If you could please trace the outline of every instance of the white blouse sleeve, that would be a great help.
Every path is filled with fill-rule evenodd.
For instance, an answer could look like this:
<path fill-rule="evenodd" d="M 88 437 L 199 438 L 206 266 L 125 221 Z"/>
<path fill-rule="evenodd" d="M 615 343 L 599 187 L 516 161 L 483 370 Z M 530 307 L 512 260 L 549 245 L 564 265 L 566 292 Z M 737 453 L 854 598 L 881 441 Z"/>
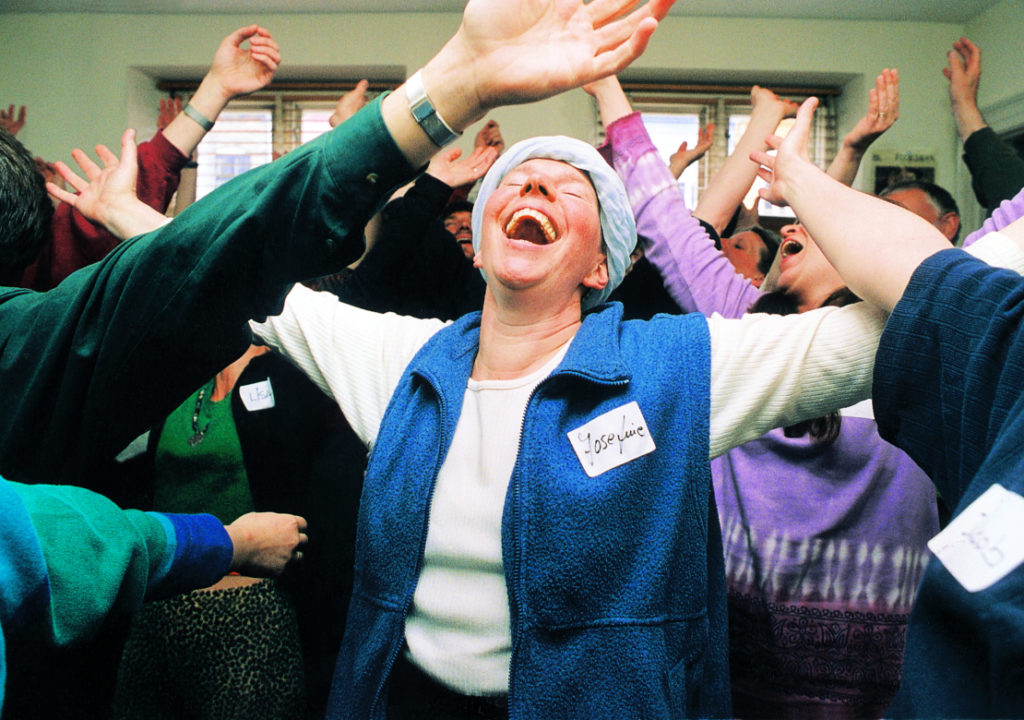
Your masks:
<path fill-rule="evenodd" d="M 887 316 L 875 307 L 863 302 L 841 308 L 823 308 L 796 315 L 782 316 L 750 314 L 738 319 L 726 319 L 716 314 L 708 319 L 711 343 L 710 457 L 715 457 L 774 428 L 825 415 L 870 397 L 875 353 Z M 1013 241 L 992 232 L 965 250 L 989 263 L 1024 273 L 1024 252 Z"/>
<path fill-rule="evenodd" d="M 727 319 L 716 314 L 708 319 L 711 341 L 711 386 L 710 457 L 715 457 L 736 446 L 759 437 L 771 429 L 827 414 L 869 397 L 875 352 L 886 317 L 882 311 L 864 302 L 842 308 L 824 308 L 795 315 L 748 314 L 738 319 Z"/>
<path fill-rule="evenodd" d="M 335 399 L 358 437 L 369 446 L 373 445 L 386 407 L 407 365 L 426 341 L 448 323 L 440 321 L 371 312 L 342 303 L 331 293 L 314 291 L 297 284 L 289 293 L 282 313 L 261 323 L 251 322 L 252 331 L 265 342 L 290 360 L 324 391 Z"/>

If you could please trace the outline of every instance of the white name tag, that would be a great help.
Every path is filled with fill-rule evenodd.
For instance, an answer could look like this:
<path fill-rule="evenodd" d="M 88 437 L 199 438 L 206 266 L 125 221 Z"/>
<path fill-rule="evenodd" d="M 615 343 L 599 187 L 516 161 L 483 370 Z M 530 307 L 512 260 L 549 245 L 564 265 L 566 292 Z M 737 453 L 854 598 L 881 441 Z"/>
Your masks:
<path fill-rule="evenodd" d="M 588 423 L 568 433 L 569 440 L 588 476 L 593 477 L 654 451 L 656 447 L 638 404 L 634 401 L 601 415 Z"/>
<path fill-rule="evenodd" d="M 276 405 L 272 386 L 269 378 L 263 381 L 239 387 L 239 394 L 246 409 L 251 412 L 259 410 L 272 408 Z"/>
<path fill-rule="evenodd" d="M 928 546 L 955 579 L 969 592 L 977 592 L 993 585 L 1024 562 L 1024 497 L 995 484 L 972 503 L 944 529 L 928 542 Z"/>

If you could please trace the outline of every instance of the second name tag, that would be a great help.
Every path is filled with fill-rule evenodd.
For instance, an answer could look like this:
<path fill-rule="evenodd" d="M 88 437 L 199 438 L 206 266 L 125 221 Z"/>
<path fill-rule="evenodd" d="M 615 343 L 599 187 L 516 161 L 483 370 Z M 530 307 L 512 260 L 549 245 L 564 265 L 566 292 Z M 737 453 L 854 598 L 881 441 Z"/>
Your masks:
<path fill-rule="evenodd" d="M 239 394 L 246 409 L 251 412 L 275 407 L 275 401 L 273 389 L 269 378 L 263 381 L 239 387 Z"/>

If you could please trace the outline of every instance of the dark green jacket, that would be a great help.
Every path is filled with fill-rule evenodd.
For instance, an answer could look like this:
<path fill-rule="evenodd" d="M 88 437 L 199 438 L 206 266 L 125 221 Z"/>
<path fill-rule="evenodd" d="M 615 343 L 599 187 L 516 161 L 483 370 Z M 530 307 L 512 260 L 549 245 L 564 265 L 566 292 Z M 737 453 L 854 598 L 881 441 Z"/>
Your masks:
<path fill-rule="evenodd" d="M 243 353 L 252 338 L 246 320 L 278 313 L 291 282 L 337 270 L 361 254 L 363 226 L 390 189 L 408 179 L 413 173 L 383 125 L 378 101 L 332 132 L 270 164 L 244 174 L 188 208 L 166 227 L 121 244 L 100 262 L 78 271 L 49 293 L 0 288 L 0 475 L 16 481 L 78 484 L 92 461 L 114 456 L 135 437 L 165 416 L 196 388 Z"/>

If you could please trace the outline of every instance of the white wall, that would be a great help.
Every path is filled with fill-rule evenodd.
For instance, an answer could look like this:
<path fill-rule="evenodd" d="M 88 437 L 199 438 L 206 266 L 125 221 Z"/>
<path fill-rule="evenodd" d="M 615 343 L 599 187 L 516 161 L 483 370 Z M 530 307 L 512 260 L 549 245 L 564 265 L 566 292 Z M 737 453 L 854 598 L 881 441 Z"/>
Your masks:
<path fill-rule="evenodd" d="M 71 147 L 91 148 L 98 141 L 115 147 L 122 128 L 131 123 L 143 138 L 153 133 L 158 93 L 150 87 L 145 68 L 183 66 L 206 67 L 219 40 L 234 28 L 255 20 L 271 29 L 283 50 L 285 68 L 396 65 L 411 71 L 423 63 L 458 26 L 457 14 L 303 14 L 250 17 L 241 15 L 126 15 L 46 14 L 0 15 L 0 47 L 4 48 L 4 71 L 0 79 L 0 104 L 28 104 L 30 121 L 20 137 L 32 151 L 49 159 L 68 159 Z M 880 68 L 891 66 L 901 70 L 901 121 L 877 143 L 883 149 L 934 151 L 939 157 L 937 182 L 953 187 L 958 177 L 958 142 L 949 112 L 945 81 L 940 72 L 952 41 L 966 32 L 986 49 L 982 103 L 1002 100 L 1019 92 L 1018 74 L 1024 66 L 1024 15 L 1020 0 L 1007 0 L 967 26 L 932 23 L 896 23 L 668 17 L 633 69 L 667 78 L 688 79 L 725 76 L 772 85 L 771 79 L 809 80 L 842 78 L 845 83 L 840 109 L 840 133 L 845 132 L 865 109 L 867 89 Z M 563 133 L 591 140 L 593 112 L 590 97 L 578 90 L 538 104 L 499 109 L 495 114 L 509 142 L 534 134 Z"/>
<path fill-rule="evenodd" d="M 979 91 L 979 104 L 983 110 L 1004 105 L 1009 100 L 1020 98 L 1024 93 L 1024 15 L 1024 0 L 1005 0 L 965 26 L 965 34 L 982 49 L 983 73 Z"/>

